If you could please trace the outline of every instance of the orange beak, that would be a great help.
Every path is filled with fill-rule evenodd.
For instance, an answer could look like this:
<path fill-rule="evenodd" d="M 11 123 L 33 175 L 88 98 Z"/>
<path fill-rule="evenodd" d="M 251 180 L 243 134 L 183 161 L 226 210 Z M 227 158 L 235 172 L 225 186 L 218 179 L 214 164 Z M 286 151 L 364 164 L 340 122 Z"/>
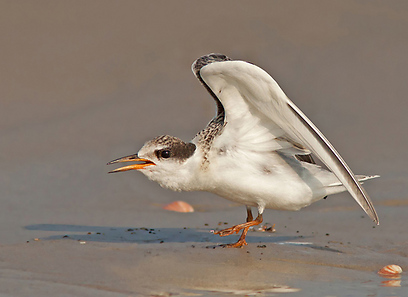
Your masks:
<path fill-rule="evenodd" d="M 134 164 L 118 168 L 111 171 L 108 173 L 113 173 L 126 171 L 131 170 L 137 170 L 142 169 L 148 166 L 155 165 L 155 163 L 149 160 L 141 158 L 139 158 L 137 154 L 134 154 L 116 159 L 106 164 L 108 165 L 125 162 L 142 162 L 140 163 Z"/>

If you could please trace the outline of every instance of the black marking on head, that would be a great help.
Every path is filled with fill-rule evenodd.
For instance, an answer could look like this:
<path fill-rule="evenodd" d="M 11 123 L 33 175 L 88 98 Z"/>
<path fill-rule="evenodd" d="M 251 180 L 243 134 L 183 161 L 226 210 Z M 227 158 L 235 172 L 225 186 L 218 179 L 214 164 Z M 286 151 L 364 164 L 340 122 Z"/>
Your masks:
<path fill-rule="evenodd" d="M 155 151 L 157 158 L 161 160 L 170 159 L 181 161 L 184 161 L 193 155 L 196 149 L 196 145 L 192 143 L 187 143 L 183 141 L 178 138 L 166 135 L 165 135 L 154 138 L 151 142 L 164 146 L 163 148 Z"/>

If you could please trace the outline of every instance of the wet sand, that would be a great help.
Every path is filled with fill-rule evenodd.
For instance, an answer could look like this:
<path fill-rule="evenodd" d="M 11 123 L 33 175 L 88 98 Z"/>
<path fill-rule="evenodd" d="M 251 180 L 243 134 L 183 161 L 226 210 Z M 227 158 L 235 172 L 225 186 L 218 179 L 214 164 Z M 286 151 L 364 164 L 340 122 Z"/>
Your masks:
<path fill-rule="evenodd" d="M 363 1 L 273 1 L 260 1 L 255 5 L 243 1 L 209 2 L 140 2 L 136 1 L 102 2 L 3 1 L 0 22 L 1 56 L 0 167 L 0 296 L 88 296 L 189 295 L 264 294 L 268 296 L 285 292 L 285 296 L 405 296 L 407 288 L 405 272 L 399 279 L 385 279 L 376 273 L 383 265 L 396 264 L 407 270 L 408 163 L 404 157 L 408 141 L 405 131 L 408 126 L 406 93 L 408 6 L 404 1 L 375 2 Z M 107 161 L 136 152 L 144 142 L 159 134 L 171 134 L 188 141 L 207 124 L 216 111 L 212 100 L 190 71 L 190 65 L 197 57 L 212 52 L 221 52 L 233 58 L 251 61 L 269 72 L 289 96 L 327 136 L 356 173 L 381 175 L 380 179 L 366 182 L 365 187 L 371 196 L 380 218 L 380 225 L 376 227 L 347 193 L 333 195 L 299 212 L 265 211 L 264 221 L 275 225 L 276 233 L 250 231 L 247 246 L 241 249 L 216 248 L 218 244 L 236 241 L 236 235 L 222 238 L 212 234 L 211 230 L 240 223 L 245 220 L 245 208 L 207 193 L 176 193 L 161 188 L 136 172 L 108 175 Z M 162 210 L 161 205 L 182 199 L 194 206 L 197 212 L 184 214 Z"/>

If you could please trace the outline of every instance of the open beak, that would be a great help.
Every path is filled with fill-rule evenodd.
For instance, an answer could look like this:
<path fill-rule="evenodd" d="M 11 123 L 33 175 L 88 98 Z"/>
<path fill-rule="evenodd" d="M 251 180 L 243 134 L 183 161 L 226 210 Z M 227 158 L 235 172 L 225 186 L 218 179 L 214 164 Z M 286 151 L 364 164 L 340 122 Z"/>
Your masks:
<path fill-rule="evenodd" d="M 137 154 L 134 154 L 116 159 L 106 164 L 108 165 L 125 162 L 141 162 L 139 163 L 130 165 L 118 168 L 111 171 L 108 173 L 113 173 L 126 171 L 131 170 L 138 170 L 146 167 L 151 165 L 155 165 L 155 163 L 149 160 L 141 158 L 139 158 Z"/>

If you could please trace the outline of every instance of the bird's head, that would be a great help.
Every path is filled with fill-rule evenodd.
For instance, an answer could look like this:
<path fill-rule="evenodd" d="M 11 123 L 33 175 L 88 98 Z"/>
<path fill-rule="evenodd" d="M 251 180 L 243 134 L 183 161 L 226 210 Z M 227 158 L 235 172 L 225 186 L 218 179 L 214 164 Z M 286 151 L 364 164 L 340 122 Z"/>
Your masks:
<path fill-rule="evenodd" d="M 137 163 L 115 169 L 108 173 L 113 173 L 131 170 L 138 170 L 152 180 L 158 182 L 161 186 L 175 190 L 184 190 L 191 179 L 191 162 L 191 158 L 194 154 L 196 150 L 196 145 L 192 143 L 187 143 L 173 136 L 164 135 L 155 138 L 145 143 L 138 153 L 116 159 L 108 163 L 108 165 L 117 163 L 128 162 L 135 162 Z"/>

